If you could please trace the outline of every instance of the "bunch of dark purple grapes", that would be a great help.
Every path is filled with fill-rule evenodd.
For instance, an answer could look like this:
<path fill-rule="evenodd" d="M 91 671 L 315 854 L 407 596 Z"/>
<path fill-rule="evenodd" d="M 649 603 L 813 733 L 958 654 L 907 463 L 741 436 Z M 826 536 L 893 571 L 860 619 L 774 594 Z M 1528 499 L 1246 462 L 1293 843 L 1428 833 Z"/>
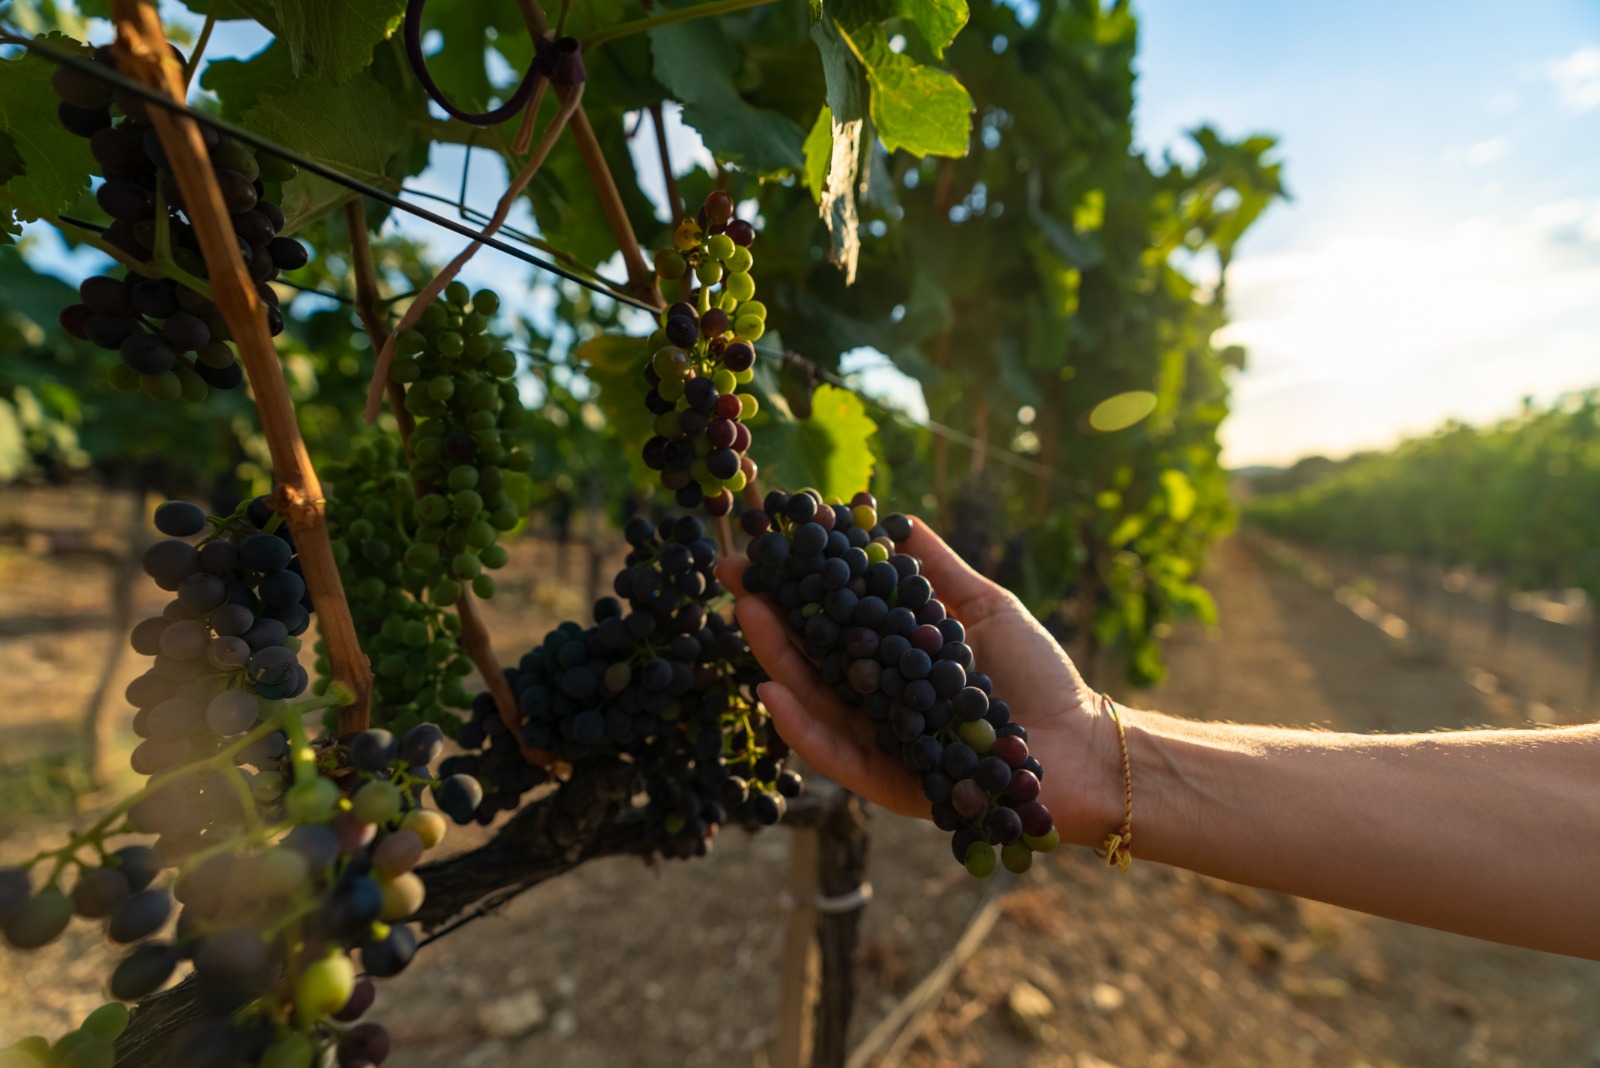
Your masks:
<path fill-rule="evenodd" d="M 1011 871 L 1026 871 L 1035 852 L 1050 851 L 1060 840 L 1049 811 L 1038 799 L 1044 769 L 1028 750 L 1026 728 L 1011 721 L 1009 705 L 993 696 L 991 679 L 976 670 L 962 623 L 948 615 L 916 558 L 896 546 L 911 536 L 912 520 L 898 513 L 879 520 L 873 496 L 859 493 L 848 505 L 807 490 L 791 495 L 775 491 L 740 518 L 751 539 L 745 588 L 772 597 L 826 681 L 845 704 L 861 708 L 876 726 L 876 746 L 919 776 L 936 825 L 952 834 L 952 851 L 974 876 L 989 876 L 998 861 Z"/>
<path fill-rule="evenodd" d="M 109 941 L 131 947 L 109 975 L 109 993 L 117 1000 L 134 1001 L 161 989 L 186 962 L 193 965 L 199 1020 L 184 1025 L 173 1063 L 192 1068 L 323 1064 L 330 1050 L 340 1068 L 381 1064 L 391 1047 L 387 1030 L 372 1021 L 348 1028 L 374 1003 L 371 979 L 359 978 L 350 954 L 358 952 L 367 977 L 399 975 L 415 956 L 419 939 L 410 921 L 425 901 L 426 887 L 414 867 L 446 836 L 446 819 L 420 806 L 423 785 L 446 812 L 476 805 L 476 784 L 461 775 L 435 781 L 428 767 L 440 760 L 445 740 L 437 725 L 420 724 L 398 740 L 386 729 L 367 730 L 349 739 L 340 778 L 355 783 L 349 798 L 310 761 L 303 762 L 285 805 L 261 807 L 276 841 L 264 841 L 242 821 L 212 829 L 209 850 L 175 863 L 145 844 L 110 850 L 97 838 L 98 864 L 80 857 L 92 847 L 82 841 L 60 851 L 61 862 L 0 869 L 0 933 L 14 949 L 36 949 L 58 938 L 73 916 L 103 921 Z M 39 1064 L 110 1064 L 104 1043 L 94 1041 L 96 1059 L 47 1059 Z M 35 888 L 31 867 L 49 870 L 45 884 Z M 64 875 L 76 868 L 76 880 L 63 890 Z"/>
<path fill-rule="evenodd" d="M 613 585 L 617 595 L 596 603 L 593 626 L 564 622 L 506 673 L 523 712 L 523 743 L 580 766 L 584 760 L 626 755 L 641 777 L 648 800 L 645 808 L 661 854 L 673 857 L 704 855 L 717 828 L 728 821 L 775 824 L 802 787 L 800 776 L 781 767 L 789 750 L 773 731 L 754 694 L 765 678 L 736 625 L 707 607 L 724 592 L 714 576 L 717 548 L 697 518 L 666 519 L 657 527 L 638 517 L 624 531 L 633 549 Z M 518 743 L 496 714 L 493 702 L 482 698 L 457 736 L 463 747 L 481 750 L 444 765 L 479 776 L 488 790 L 478 818 L 486 822 L 502 809 L 515 808 L 522 793 L 545 778 L 523 761 Z"/>
<path fill-rule="evenodd" d="M 161 615 L 141 621 L 131 632 L 133 650 L 155 659 L 150 669 L 129 684 L 127 698 L 137 709 L 132 728 L 143 739 L 131 756 L 133 769 L 152 776 L 214 753 L 225 740 L 247 733 L 259 722 L 261 702 L 296 697 L 306 690 L 309 675 L 298 660 L 299 637 L 310 624 L 312 604 L 290 537 L 264 498 L 257 498 L 235 516 L 212 520 L 196 505 L 172 500 L 156 510 L 156 527 L 169 538 L 152 544 L 144 556 L 144 568 L 160 587 L 175 594 Z M 285 748 L 280 736 L 268 736 L 244 752 L 245 762 L 275 770 Z M 198 547 L 187 540 L 205 533 Z"/>
<path fill-rule="evenodd" d="M 693 298 L 672 304 L 663 314 L 660 328 L 650 339 L 651 358 L 643 373 L 649 389 L 645 403 L 655 418 L 655 435 L 644 445 L 643 458 L 685 509 L 703 505 L 709 514 L 720 517 L 730 513 L 735 497 L 758 472 L 747 454 L 752 437 L 745 422 L 759 410 L 755 395 L 736 391 L 754 379 L 755 343 L 765 331 L 766 306 L 755 300 L 750 248 L 756 234 L 751 224 L 732 217 L 733 205 L 728 193 L 717 191 L 708 198 L 698 220 L 684 220 L 674 233 L 675 248 L 657 254 L 656 269 L 663 280 L 693 277 L 700 285 Z"/>
<path fill-rule="evenodd" d="M 243 381 L 226 324 L 211 299 L 173 280 L 122 269 L 118 274 L 88 278 L 79 288 L 81 302 L 62 311 L 61 324 L 69 333 L 122 356 L 110 379 L 114 387 L 164 400 L 203 400 L 210 388 L 233 389 Z M 86 139 L 105 179 L 95 193 L 98 204 L 112 220 L 102 235 L 105 241 L 140 261 L 167 262 L 194 278 L 207 278 L 207 269 L 170 166 L 142 99 L 80 70 L 61 65 L 51 79 L 61 103 L 57 112 L 65 128 Z M 257 155 L 204 125 L 200 127 L 220 191 L 232 218 L 239 251 L 265 305 L 269 329 L 276 336 L 285 326 L 271 282 L 282 272 L 306 265 L 306 247 L 281 233 L 286 218 L 275 202 L 280 183 L 295 176 L 295 166 L 270 154 Z M 94 61 L 115 71 L 112 49 L 106 45 L 94 51 Z"/>

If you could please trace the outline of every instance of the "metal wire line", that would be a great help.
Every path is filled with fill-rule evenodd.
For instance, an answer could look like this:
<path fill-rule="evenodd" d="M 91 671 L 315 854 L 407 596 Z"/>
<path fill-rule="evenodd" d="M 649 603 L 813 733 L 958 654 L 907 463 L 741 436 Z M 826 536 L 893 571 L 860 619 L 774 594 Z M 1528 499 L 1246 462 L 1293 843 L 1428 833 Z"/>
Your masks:
<path fill-rule="evenodd" d="M 55 63 L 99 79 L 175 114 L 187 117 L 241 142 L 285 159 L 302 169 L 357 193 L 467 238 L 625 304 L 653 313 L 658 311 L 653 305 L 639 298 L 598 285 L 592 280 L 408 201 L 214 116 L 194 110 L 183 103 L 96 63 L 8 31 L 0 31 L 0 42 L 18 45 Z"/>
<path fill-rule="evenodd" d="M 588 290 L 656 316 L 661 310 L 638 298 L 613 288 L 611 282 L 591 279 L 396 196 L 210 114 L 204 113 L 104 66 L 0 26 L 0 42 L 19 46 L 52 62 L 99 79 L 149 102 L 295 164 L 301 169 L 429 223 L 482 244 Z M 1040 478 L 1054 479 L 1056 471 L 1011 448 L 998 447 L 930 419 L 922 421 L 859 390 L 838 375 L 792 351 L 757 347 L 758 353 L 794 361 L 808 368 L 818 379 L 848 391 L 901 422 L 956 443 Z M 461 199 L 453 202 L 443 195 L 401 186 L 409 194 L 455 205 L 465 217 L 488 218 L 465 203 L 466 172 L 463 168 Z M 279 279 L 278 284 L 347 304 L 355 303 L 350 297 Z M 61 215 L 61 222 L 92 231 L 103 231 L 105 227 Z M 525 242 L 532 236 L 505 228 L 501 231 Z M 475 146 L 467 144 L 467 164 Z"/>

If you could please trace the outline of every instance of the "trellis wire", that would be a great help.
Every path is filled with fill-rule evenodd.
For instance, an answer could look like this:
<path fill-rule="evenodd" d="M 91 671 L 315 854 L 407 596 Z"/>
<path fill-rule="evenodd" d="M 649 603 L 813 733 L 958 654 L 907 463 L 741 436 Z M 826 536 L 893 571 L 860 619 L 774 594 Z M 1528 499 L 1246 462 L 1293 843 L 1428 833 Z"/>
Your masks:
<path fill-rule="evenodd" d="M 295 164 L 299 168 L 361 195 L 483 245 L 603 296 L 656 316 L 660 310 L 650 303 L 619 290 L 603 279 L 591 279 L 479 231 L 419 206 L 219 118 L 194 109 L 102 65 L 21 35 L 10 29 L 0 28 L 0 43 L 19 46 L 50 61 L 97 78 L 153 104 Z M 842 377 L 793 352 L 757 347 L 759 353 L 800 363 L 818 379 L 849 392 L 901 422 L 953 442 L 1049 482 L 1057 476 L 1054 469 L 1010 448 L 998 447 L 933 420 L 919 420 L 847 383 Z M 460 201 L 452 202 L 441 195 L 403 187 L 403 191 L 454 205 L 468 218 L 483 215 L 465 203 L 466 174 L 464 169 Z M 354 304 L 348 296 L 278 280 L 278 284 L 345 304 Z M 63 223 L 98 232 L 105 227 L 62 216 Z M 531 240 L 530 235 L 502 230 L 523 241 Z M 467 144 L 468 162 L 474 146 Z"/>
<path fill-rule="evenodd" d="M 568 270 L 400 198 L 380 188 L 361 181 L 217 117 L 203 113 L 92 61 L 6 31 L 0 34 L 0 41 L 20 46 L 58 64 L 100 79 L 173 113 L 210 127 L 230 137 L 293 163 L 301 169 L 364 196 L 485 245 L 550 273 L 606 295 L 622 303 L 654 313 L 657 309 L 646 301 L 628 294 L 604 289 Z"/>

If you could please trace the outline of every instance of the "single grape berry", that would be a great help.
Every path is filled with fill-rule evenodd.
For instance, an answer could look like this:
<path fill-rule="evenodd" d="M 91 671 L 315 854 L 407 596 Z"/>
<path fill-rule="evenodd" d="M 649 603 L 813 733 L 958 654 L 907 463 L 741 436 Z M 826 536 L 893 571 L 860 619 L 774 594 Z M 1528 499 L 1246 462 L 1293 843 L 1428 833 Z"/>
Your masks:
<path fill-rule="evenodd" d="M 5 940 L 15 948 L 24 950 L 40 948 L 52 941 L 64 931 L 71 919 L 73 908 L 70 899 L 57 887 L 47 886 L 31 897 L 2 928 Z"/>
<path fill-rule="evenodd" d="M 463 825 L 471 821 L 483 797 L 483 789 L 476 779 L 466 775 L 458 774 L 446 778 L 432 789 L 433 798 L 439 809 L 457 823 Z"/>
<path fill-rule="evenodd" d="M 398 746 L 392 733 L 381 728 L 374 728 L 356 735 L 349 744 L 350 765 L 361 771 L 375 773 L 387 770 L 397 756 Z"/>
<path fill-rule="evenodd" d="M 204 529 L 206 522 L 206 513 L 198 506 L 184 501 L 168 501 L 157 507 L 154 516 L 154 524 L 158 531 L 171 537 L 180 538 L 190 537 L 199 533 Z"/>
<path fill-rule="evenodd" d="M 172 369 L 176 361 L 176 355 L 170 345 L 158 336 L 142 333 L 131 333 L 122 342 L 119 348 L 123 363 L 138 374 L 149 376 L 161 375 Z"/>

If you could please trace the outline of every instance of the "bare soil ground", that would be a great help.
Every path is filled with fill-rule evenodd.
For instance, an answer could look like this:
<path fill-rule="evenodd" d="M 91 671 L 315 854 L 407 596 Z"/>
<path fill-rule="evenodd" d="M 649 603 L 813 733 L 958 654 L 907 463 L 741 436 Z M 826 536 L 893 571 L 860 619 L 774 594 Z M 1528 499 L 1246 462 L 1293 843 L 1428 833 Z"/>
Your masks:
<path fill-rule="evenodd" d="M 896 1060 L 909 1066 L 1019 1064 L 1087 1068 L 1181 1065 L 1306 1066 L 1591 1065 L 1600 1039 L 1600 965 L 1473 942 L 1145 864 L 1120 877 L 1081 851 L 1060 851 L 1005 891 L 1001 919 Z M 708 861 L 651 866 L 624 860 L 599 862 L 527 894 L 426 949 L 418 967 L 383 986 L 376 1014 L 397 1034 L 396 1068 L 496 1068 L 536 1064 L 570 1066 L 767 1065 L 774 1036 L 785 901 L 786 836 L 724 834 Z M 1225 617 L 1218 635 L 1182 630 L 1171 643 L 1172 681 L 1129 702 L 1194 716 L 1368 730 L 1405 730 L 1517 721 L 1518 709 L 1467 684 L 1458 668 L 1397 659 L 1382 634 L 1318 591 L 1234 541 L 1222 546 L 1208 577 Z M 38 779 L 32 798 L 58 799 L 82 784 L 52 776 L 42 755 L 70 747 L 106 648 L 106 563 L 0 549 L 0 788 Z M 926 825 L 875 812 L 870 877 L 877 894 L 865 915 L 855 1036 L 864 1034 L 949 951 L 986 892 L 951 863 L 943 836 Z M 8 956 L 0 970 L 0 1045 L 32 1031 L 58 1033 L 100 1002 L 94 988 L 110 953 L 95 931 L 79 923 L 62 942 L 38 954 Z M 584 554 L 576 553 L 563 580 L 548 542 L 523 543 L 490 620 L 503 656 L 514 657 L 556 620 L 581 613 Z M 0 862 L 26 855 L 63 826 L 64 815 L 18 818 L 25 804 L 0 804 Z M 1030 1026 L 1020 1025 L 1006 1006 L 1024 980 L 1047 998 Z M 104 795 L 79 795 L 73 805 L 83 814 L 104 803 Z M 111 765 L 129 741 L 119 712 Z M 136 671 L 131 655 L 112 694 Z"/>

